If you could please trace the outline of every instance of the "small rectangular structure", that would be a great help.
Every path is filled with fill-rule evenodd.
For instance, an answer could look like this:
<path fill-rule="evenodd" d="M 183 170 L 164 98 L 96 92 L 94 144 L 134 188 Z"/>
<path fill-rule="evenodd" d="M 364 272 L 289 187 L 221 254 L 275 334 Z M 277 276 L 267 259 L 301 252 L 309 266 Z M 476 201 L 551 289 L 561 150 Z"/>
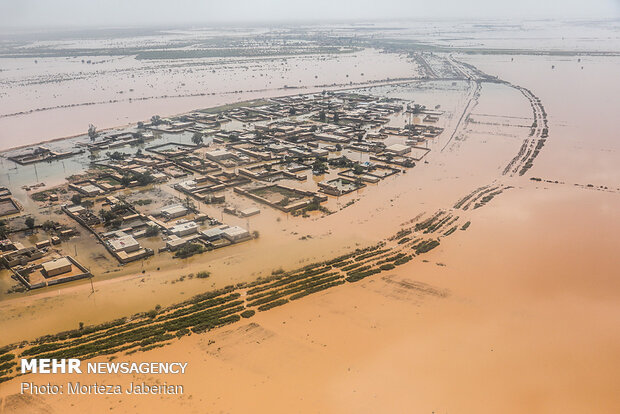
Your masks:
<path fill-rule="evenodd" d="M 250 207 L 240 211 L 239 213 L 241 217 L 247 217 L 259 214 L 261 210 L 255 207 Z"/>
<path fill-rule="evenodd" d="M 266 185 L 260 185 L 246 188 L 236 187 L 234 189 L 235 193 L 243 195 L 282 211 L 289 212 L 315 202 L 319 203 L 327 200 L 327 197 L 317 193 L 278 184 L 268 184 Z"/>
<path fill-rule="evenodd" d="M 35 243 L 35 247 L 38 249 L 42 249 L 42 248 L 50 246 L 51 243 L 49 239 L 47 240 L 45 240 Z"/>
<path fill-rule="evenodd" d="M 385 148 L 385 151 L 399 155 L 403 155 L 410 152 L 411 151 L 411 147 L 406 145 L 398 144 L 394 144 Z"/>
<path fill-rule="evenodd" d="M 232 242 L 236 242 L 248 239 L 251 237 L 249 231 L 241 227 L 237 226 L 232 226 L 234 227 L 229 227 L 223 230 L 222 234 L 224 238 L 228 239 Z"/>
<path fill-rule="evenodd" d="M 216 227 L 205 230 L 200 232 L 207 241 L 212 241 L 217 240 L 223 237 L 224 229 L 229 226 L 224 225 L 222 226 Z"/>
<path fill-rule="evenodd" d="M 188 243 L 188 241 L 175 235 L 171 235 L 169 240 L 166 241 L 166 248 L 167 248 L 171 251 L 173 251 L 183 246 Z"/>
<path fill-rule="evenodd" d="M 171 233 L 179 237 L 181 237 L 198 232 L 198 225 L 192 221 L 188 221 L 190 222 L 181 223 L 174 226 L 169 229 Z"/>
<path fill-rule="evenodd" d="M 140 246 L 133 236 L 129 235 L 123 236 L 108 240 L 107 242 L 113 251 L 118 253 L 122 251 L 127 253 L 135 251 L 141 248 Z"/>
<path fill-rule="evenodd" d="M 70 184 L 69 187 L 83 195 L 83 196 L 92 197 L 96 196 L 104 192 L 101 188 L 89 182 Z"/>
<path fill-rule="evenodd" d="M 335 179 L 324 182 L 319 182 L 318 185 L 322 191 L 328 194 L 336 196 L 340 196 L 349 193 L 358 189 L 366 186 L 364 183 L 346 179 L 340 177 Z"/>
<path fill-rule="evenodd" d="M 86 209 L 86 208 L 80 205 L 73 205 L 65 208 L 70 213 L 76 215 L 78 215 L 87 210 Z"/>
<path fill-rule="evenodd" d="M 184 206 L 180 204 L 174 204 L 176 205 L 172 205 L 162 208 L 161 210 L 161 214 L 168 220 L 184 216 L 188 213 L 188 209 Z"/>
<path fill-rule="evenodd" d="M 213 161 L 219 161 L 234 157 L 234 154 L 224 149 L 217 149 L 215 150 L 209 151 L 205 153 L 205 157 Z"/>
<path fill-rule="evenodd" d="M 65 257 L 61 258 L 42 263 L 43 268 L 45 277 L 51 277 L 59 275 L 64 273 L 71 272 L 72 268 L 72 263 Z"/>
<path fill-rule="evenodd" d="M 17 204 L 11 197 L 7 197 L 5 198 L 1 198 L 0 201 L 0 216 L 15 214 L 20 212 L 19 206 Z"/>

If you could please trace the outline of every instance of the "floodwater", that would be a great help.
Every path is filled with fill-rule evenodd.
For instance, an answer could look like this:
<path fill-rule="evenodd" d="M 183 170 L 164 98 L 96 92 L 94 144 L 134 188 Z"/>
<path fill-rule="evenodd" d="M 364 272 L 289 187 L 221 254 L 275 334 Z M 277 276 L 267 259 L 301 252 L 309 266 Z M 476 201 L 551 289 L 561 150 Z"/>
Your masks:
<path fill-rule="evenodd" d="M 148 119 L 154 114 L 171 115 L 209 107 L 251 99 L 325 90 L 335 84 L 345 86 L 394 78 L 413 77 L 417 75 L 417 66 L 404 56 L 383 53 L 370 49 L 348 54 L 287 57 L 264 59 L 250 58 L 222 59 L 209 58 L 186 61 L 140 61 L 129 57 L 112 59 L 108 57 L 91 58 L 98 64 L 84 64 L 80 58 L 60 58 L 28 59 L 0 59 L 0 91 L 3 103 L 0 113 L 0 150 L 85 133 L 90 123 L 104 129 Z"/>
<path fill-rule="evenodd" d="M 359 201 L 337 213 L 321 218 L 293 218 L 262 208 L 261 215 L 250 218 L 250 224 L 261 231 L 261 239 L 218 252 L 211 262 L 212 278 L 172 284 L 179 272 L 175 269 L 97 281 L 94 295 L 86 284 L 0 302 L 2 344 L 77 326 L 78 322 L 94 323 L 172 303 L 199 291 L 257 277 L 281 266 L 286 269 L 331 256 L 394 234 L 402 224 L 421 213 L 431 214 L 440 209 L 451 209 L 456 201 L 480 186 L 496 183 L 513 186 L 479 209 L 454 213 L 472 221 L 469 229 L 443 239 L 439 248 L 389 273 L 342 286 L 260 314 L 247 322 L 177 341 L 173 345 L 119 360 L 173 360 L 182 354 L 190 364 L 190 373 L 182 380 L 187 389 L 185 397 L 107 398 L 40 397 L 52 412 L 89 411 L 103 404 L 119 409 L 131 405 L 144 412 L 183 407 L 184 411 L 263 412 L 407 412 L 548 413 L 619 412 L 618 390 L 620 355 L 620 281 L 617 276 L 620 263 L 616 251 L 620 241 L 620 153 L 615 116 L 619 108 L 618 59 L 614 57 L 571 58 L 542 56 L 458 56 L 486 72 L 530 89 L 540 98 L 549 116 L 549 139 L 525 176 L 502 176 L 503 169 L 519 149 L 532 121 L 530 104 L 520 92 L 506 85 L 484 83 L 468 121 L 447 142 L 471 96 L 472 83 L 434 82 L 432 89 L 423 85 L 372 88 L 378 93 L 404 98 L 444 110 L 445 133 L 429 144 L 428 163 L 349 196 Z M 1 385 L 0 396 L 17 392 L 17 380 Z M 195 271 L 190 258 L 182 272 Z M 531 176 L 554 182 L 531 181 Z M 412 284 L 433 289 L 411 289 Z"/>
<path fill-rule="evenodd" d="M 461 177 L 457 160 L 456 152 L 441 152 L 442 137 L 428 143 L 431 152 L 426 157 L 430 164 L 421 163 L 405 174 L 389 177 L 377 184 L 329 201 L 326 206 L 337 213 L 321 218 L 315 214 L 307 219 L 291 216 L 251 201 L 230 191 L 226 195 L 228 203 L 241 209 L 253 205 L 261 209 L 260 215 L 245 218 L 223 215 L 218 207 L 200 205 L 201 211 L 232 225 L 240 225 L 260 233 L 259 239 L 182 260 L 174 259 L 167 253 L 159 254 L 146 260 L 120 267 L 110 258 L 106 261 L 94 260 L 98 255 L 109 256 L 91 235 L 61 244 L 63 251 L 87 263 L 96 276 L 95 283 L 96 294 L 91 294 L 90 282 L 76 283 L 18 295 L 5 295 L 3 321 L 8 333 L 1 339 L 10 342 L 23 338 L 24 333 L 16 328 L 25 320 L 29 320 L 28 338 L 60 329 L 70 329 L 80 321 L 89 324 L 135 313 L 159 304 L 164 306 L 209 289 L 254 279 L 280 268 L 292 269 L 370 244 L 397 231 L 401 224 L 422 212 L 432 213 L 439 208 L 448 207 L 472 189 L 487 183 L 489 174 L 495 174 L 497 161 L 477 163 L 480 172 L 469 171 L 469 177 Z M 415 101 L 433 107 L 438 104 L 446 111 L 440 125 L 448 130 L 455 127 L 468 86 L 444 82 L 436 84 L 434 97 L 424 86 Z M 363 92 L 410 99 L 419 86 L 414 84 L 409 87 L 377 87 Z M 42 315 L 35 313 L 22 314 L 22 304 L 32 302 L 48 309 L 80 309 L 61 317 L 53 313 Z M 194 279 L 172 284 L 181 276 L 208 269 L 214 275 L 206 281 Z M 45 175 L 60 173 L 57 162 L 38 164 L 37 168 Z M 22 169 L 34 175 L 34 166 L 19 167 L 11 174 L 12 180 L 28 180 Z M 161 139 L 146 144 L 189 140 L 191 135 L 164 135 Z M 455 194 L 446 190 L 453 189 L 455 180 L 472 182 Z M 27 193 L 20 189 L 15 193 L 18 200 L 33 204 Z M 180 193 L 170 188 L 170 182 L 159 188 L 178 197 Z M 521 143 L 515 141 L 511 150 L 505 151 L 508 160 Z M 88 159 L 83 155 L 81 165 L 77 160 L 75 167 L 83 168 Z M 405 119 L 401 117 L 393 121 L 403 127 Z M 310 175 L 309 182 L 326 179 Z M 464 156 L 478 156 L 479 151 L 472 151 Z M 42 209 L 40 219 L 44 219 L 48 209 Z M 338 211 L 341 207 L 354 200 L 354 204 Z M 453 173 L 445 175 L 446 168 L 454 168 Z M 4 279 L 9 282 L 9 273 L 4 271 Z M 406 210 L 394 207 L 407 205 Z M 391 210 L 396 214 L 384 214 Z"/>

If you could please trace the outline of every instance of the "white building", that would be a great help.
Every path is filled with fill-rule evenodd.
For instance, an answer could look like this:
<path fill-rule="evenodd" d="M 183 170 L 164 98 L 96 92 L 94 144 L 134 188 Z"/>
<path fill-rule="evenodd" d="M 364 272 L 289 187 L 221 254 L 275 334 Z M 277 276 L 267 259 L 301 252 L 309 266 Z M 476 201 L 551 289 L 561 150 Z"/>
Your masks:
<path fill-rule="evenodd" d="M 188 213 L 188 209 L 184 206 L 180 204 L 176 204 L 174 205 L 168 206 L 161 209 L 161 212 L 163 216 L 167 219 L 172 219 L 186 215 Z"/>
<path fill-rule="evenodd" d="M 198 232 L 199 226 L 193 221 L 177 224 L 169 229 L 171 233 L 179 237 L 181 237 L 196 233 Z"/>
<path fill-rule="evenodd" d="M 224 229 L 228 227 L 224 225 L 225 226 L 222 226 L 211 228 L 200 232 L 208 241 L 211 241 L 219 239 L 223 237 Z"/>
<path fill-rule="evenodd" d="M 133 236 L 129 235 L 118 237 L 107 241 L 112 250 L 117 253 L 122 251 L 127 253 L 135 251 L 140 249 L 140 246 Z"/>
<path fill-rule="evenodd" d="M 226 150 L 222 149 L 217 149 L 215 150 L 206 152 L 205 155 L 206 158 L 215 161 L 223 160 L 231 158 L 234 158 L 235 156 L 234 154 Z"/>
<path fill-rule="evenodd" d="M 245 229 L 238 226 L 229 227 L 223 230 L 223 237 L 231 241 L 231 242 L 235 242 L 243 240 L 250 238 L 250 234 L 248 230 Z"/>
<path fill-rule="evenodd" d="M 412 148 L 406 145 L 398 144 L 393 144 L 393 145 L 386 147 L 384 151 L 392 153 L 399 155 L 403 155 L 410 152 Z"/>

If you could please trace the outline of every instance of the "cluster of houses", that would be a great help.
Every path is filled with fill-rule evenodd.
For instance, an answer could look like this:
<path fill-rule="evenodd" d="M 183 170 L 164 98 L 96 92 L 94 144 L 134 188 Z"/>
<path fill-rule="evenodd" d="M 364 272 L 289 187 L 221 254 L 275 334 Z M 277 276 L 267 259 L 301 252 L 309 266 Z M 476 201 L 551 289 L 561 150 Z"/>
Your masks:
<path fill-rule="evenodd" d="M 84 152 L 82 151 L 66 151 L 68 152 L 55 151 L 43 146 L 37 146 L 37 147 L 26 152 L 9 156 L 8 159 L 21 165 L 27 165 L 45 161 L 50 161 L 69 157 Z"/>
<path fill-rule="evenodd" d="M 50 241 L 39 242 L 34 246 L 25 246 L 20 242 L 16 242 L 9 239 L 0 240 L 0 263 L 10 271 L 15 279 L 19 281 L 28 289 L 34 289 L 89 277 L 91 276 L 90 271 L 71 256 L 63 256 L 49 249 Z M 60 238 L 54 237 L 50 243 L 55 244 L 60 243 Z"/>
<path fill-rule="evenodd" d="M 251 235 L 248 230 L 237 226 L 228 226 L 217 221 L 202 214 L 196 214 L 193 219 L 181 219 L 191 213 L 191 209 L 183 204 L 174 204 L 162 208 L 160 214 L 165 223 L 156 220 L 166 237 L 166 250 L 174 251 L 189 243 L 196 242 L 200 243 L 209 249 L 213 249 L 226 246 L 227 245 L 251 239 Z"/>
<path fill-rule="evenodd" d="M 80 205 L 63 205 L 62 210 L 93 234 L 108 251 L 120 264 L 124 264 L 149 257 L 155 253 L 153 249 L 141 245 L 139 239 L 161 235 L 165 242 L 165 248 L 159 250 L 175 251 L 189 243 L 196 242 L 204 244 L 207 248 L 212 249 L 251 239 L 250 231 L 237 227 L 229 227 L 183 204 L 174 204 L 165 206 L 156 214 L 144 214 L 137 211 L 131 204 L 124 202 L 113 196 L 105 198 L 107 207 L 104 213 L 96 214 L 90 209 Z M 211 231 L 206 237 L 204 232 L 217 229 L 216 234 Z"/>
<path fill-rule="evenodd" d="M 176 251 L 191 243 L 199 243 L 209 250 L 252 239 L 250 231 L 242 227 L 227 225 L 198 212 L 189 202 L 164 205 L 156 212 L 141 212 L 116 194 L 119 190 L 167 182 L 182 195 L 206 203 L 220 203 L 224 212 L 246 217 L 261 213 L 257 207 L 238 207 L 227 204 L 226 196 L 235 194 L 284 212 L 315 210 L 331 196 L 338 197 L 376 183 L 413 166 L 425 156 L 429 149 L 420 144 L 439 135 L 444 130 L 437 126 L 441 112 L 427 110 L 419 105 L 412 108 L 402 101 L 346 92 L 325 92 L 269 99 L 224 107 L 220 110 L 204 110 L 164 119 L 155 116 L 148 122 L 140 122 L 137 129 L 99 134 L 96 139 L 81 145 L 94 152 L 138 144 L 170 134 L 185 134 L 182 138 L 167 138 L 130 154 L 108 151 L 106 157 L 93 156 L 94 169 L 87 175 L 70 179 L 66 189 L 81 196 L 81 200 L 70 203 L 60 193 L 48 190 L 45 194 L 48 200 L 62 205 L 62 211 L 92 233 L 121 265 L 154 255 L 156 250 Z M 17 244 L 2 246 L 0 260 L 32 284 L 24 275 L 40 274 L 43 282 L 89 273 L 70 257 L 58 257 L 41 264 L 43 250 L 61 240 L 55 235 L 44 245 L 26 248 Z M 42 146 L 11 160 L 23 164 L 69 156 L 76 153 L 58 153 Z M 19 212 L 19 208 L 6 188 L 0 188 L 0 216 Z M 423 117 L 423 121 L 396 127 L 390 125 L 394 115 L 400 113 Z M 103 207 L 97 213 L 92 205 L 100 204 L 103 199 Z M 166 244 L 155 246 L 154 235 Z M 187 133 L 199 138 L 188 143 Z M 37 261 L 35 270 L 23 267 Z M 308 180 L 312 174 L 319 179 Z"/>
<path fill-rule="evenodd" d="M 279 180 L 306 181 L 309 173 L 322 173 L 316 170 L 316 162 L 327 162 L 344 157 L 347 150 L 369 153 L 370 160 L 353 168 L 350 158 L 340 170 L 337 177 L 329 176 L 317 184 L 317 192 L 335 196 L 340 196 L 378 182 L 388 176 L 414 166 L 429 150 L 416 144 L 438 135 L 443 129 L 430 124 L 437 122 L 440 111 L 427 111 L 425 107 L 416 106 L 412 109 L 401 101 L 353 93 L 334 93 L 329 92 L 267 99 L 233 107 L 227 107 L 220 111 L 199 111 L 166 119 L 154 117 L 148 122 L 139 124 L 139 132 L 109 133 L 98 143 L 89 144 L 90 149 L 112 148 L 142 139 L 144 134 L 192 132 L 206 138 L 206 142 L 183 143 L 170 141 L 145 148 L 146 154 L 126 155 L 95 162 L 106 169 L 97 178 L 69 184 L 71 189 L 86 197 L 103 196 L 119 189 L 146 184 L 139 178 L 148 176 L 147 183 L 174 180 L 173 187 L 180 192 L 206 203 L 225 203 L 228 190 L 287 212 L 305 206 L 309 203 L 326 201 L 324 197 L 300 190 L 301 197 L 287 197 L 287 206 L 256 195 L 252 188 L 255 183 L 274 186 Z M 425 115 L 425 124 L 409 124 L 402 128 L 387 126 L 392 115 L 405 111 Z M 223 128 L 224 124 L 233 121 L 244 123 L 242 129 Z M 406 138 L 398 142 L 384 143 L 389 136 Z"/>
<path fill-rule="evenodd" d="M 138 132 L 128 131 L 122 131 L 120 132 L 113 132 L 100 134 L 91 142 L 85 144 L 87 148 L 91 151 L 107 150 L 124 146 L 129 145 L 139 144 L 154 138 L 154 134 L 152 132 L 142 131 Z"/>

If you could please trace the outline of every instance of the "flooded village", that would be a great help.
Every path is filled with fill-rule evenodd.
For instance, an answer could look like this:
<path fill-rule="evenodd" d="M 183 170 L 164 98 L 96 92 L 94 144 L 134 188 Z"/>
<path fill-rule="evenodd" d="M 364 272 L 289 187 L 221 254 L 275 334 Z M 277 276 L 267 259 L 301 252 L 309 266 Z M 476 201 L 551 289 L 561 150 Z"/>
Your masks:
<path fill-rule="evenodd" d="M 617 246 L 620 242 L 620 148 L 615 121 L 619 103 L 620 40 L 617 21 L 458 21 L 396 22 L 82 30 L 14 36 L 0 46 L 0 312 L 0 413 L 153 412 L 399 413 L 403 412 L 548 413 L 619 412 L 617 397 L 620 311 Z M 183 395 L 109 396 L 24 395 L 19 393 L 19 382 L 46 383 L 51 376 L 19 373 L 19 358 L 73 358 L 96 362 L 187 361 Z M 108 375 L 105 382 L 172 383 L 171 375 Z M 79 380 L 99 383 L 103 377 L 85 373 Z M 56 381 L 76 381 L 74 374 L 58 374 Z"/>
<path fill-rule="evenodd" d="M 90 270 L 102 261 L 124 265 L 158 255 L 151 266 L 165 260 L 204 254 L 207 261 L 209 251 L 259 238 L 261 229 L 250 227 L 251 217 L 270 209 L 298 218 L 336 213 L 354 199 L 346 196 L 367 186 L 380 187 L 383 179 L 413 169 L 430 150 L 427 144 L 444 131 L 438 124 L 443 111 L 397 99 L 380 97 L 351 92 L 321 92 L 323 93 L 257 100 L 221 108 L 211 108 L 169 118 L 156 115 L 129 128 L 97 132 L 94 126 L 70 151 L 56 152 L 41 146 L 11 152 L 4 162 L 22 165 L 42 163 L 41 169 L 56 160 L 83 154 L 91 161 L 85 171 L 63 171 L 67 176 L 62 184 L 49 186 L 43 181 L 60 177 L 41 176 L 41 181 L 23 184 L 22 188 L 32 201 L 28 208 L 7 208 L 3 217 L 2 259 L 5 286 L 9 277 L 14 281 L 9 291 L 40 288 L 98 275 Z M 83 252 L 78 263 L 77 251 L 65 243 L 85 245 L 82 239 L 89 239 L 92 250 Z M 19 205 L 6 188 L 5 204 Z M 391 125 L 396 114 L 406 121 L 400 126 Z M 230 217 L 246 218 L 244 226 L 231 222 Z M 141 264 L 141 271 L 154 270 Z"/>

